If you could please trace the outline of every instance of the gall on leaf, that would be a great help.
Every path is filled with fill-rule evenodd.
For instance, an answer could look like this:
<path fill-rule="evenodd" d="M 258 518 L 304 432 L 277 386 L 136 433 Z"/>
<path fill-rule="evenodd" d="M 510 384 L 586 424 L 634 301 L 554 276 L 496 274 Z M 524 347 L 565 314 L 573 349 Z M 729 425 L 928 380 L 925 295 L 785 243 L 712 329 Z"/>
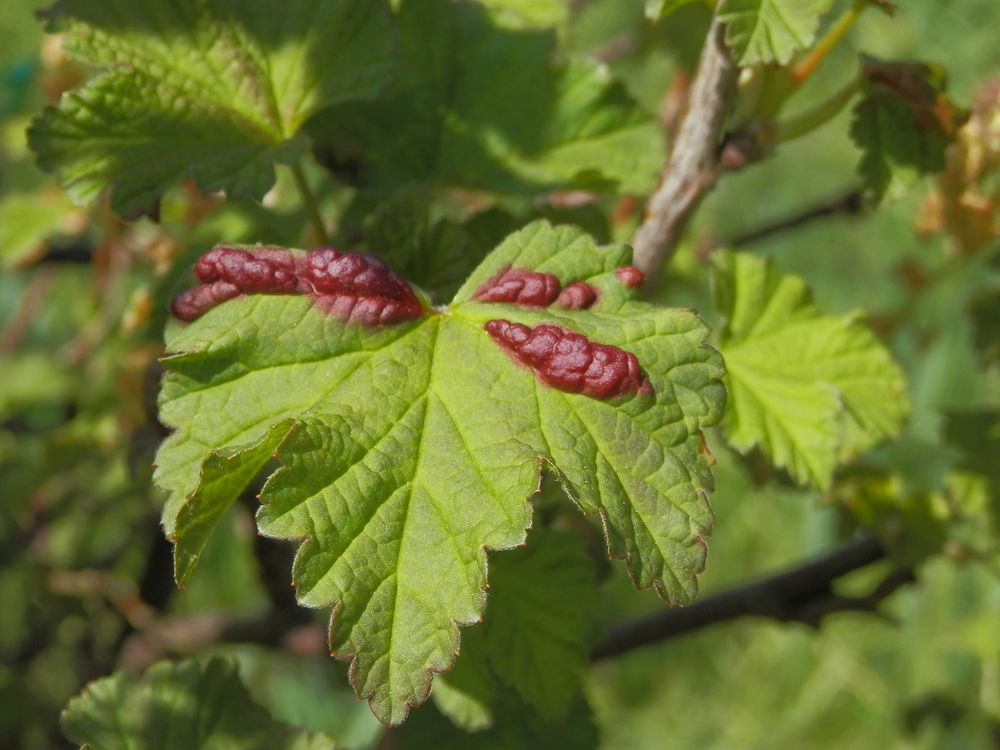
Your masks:
<path fill-rule="evenodd" d="M 615 269 L 615 275 L 624 286 L 631 288 L 639 288 L 644 282 L 644 275 L 641 270 L 633 266 L 623 266 Z"/>
<path fill-rule="evenodd" d="M 495 275 L 479 286 L 471 299 L 483 303 L 503 303 L 516 304 L 528 307 L 548 307 L 554 304 L 565 309 L 581 310 L 589 308 L 599 299 L 600 293 L 596 287 L 584 281 L 573 282 L 564 287 L 554 275 L 525 268 L 512 268 L 506 265 Z M 641 286 L 645 277 L 640 270 L 632 266 L 625 266 L 615 269 L 615 275 L 624 286 L 631 288 Z"/>
<path fill-rule="evenodd" d="M 396 323 L 421 317 L 424 312 L 419 300 L 408 284 L 394 273 L 383 261 L 372 255 L 342 252 L 332 248 L 324 248 L 306 252 L 299 278 L 307 285 L 319 308 L 346 321 L 369 325 Z"/>
<path fill-rule="evenodd" d="M 599 296 L 598 290 L 593 286 L 585 282 L 574 282 L 565 287 L 556 299 L 555 304 L 566 309 L 586 309 L 593 305 L 597 300 Z"/>
<path fill-rule="evenodd" d="M 425 311 L 411 287 L 379 259 L 371 255 L 345 252 L 330 248 L 320 248 L 301 254 L 278 248 L 257 248 L 250 250 L 234 247 L 218 246 L 204 255 L 196 264 L 195 273 L 201 284 L 178 294 L 172 302 L 171 312 L 182 321 L 190 322 L 217 305 L 244 294 L 308 294 L 322 311 L 350 322 L 369 326 L 400 322 L 420 317 Z"/>
<path fill-rule="evenodd" d="M 486 332 L 517 361 L 529 367 L 542 382 L 557 389 L 605 400 L 636 393 L 652 393 L 652 388 L 635 355 L 614 346 L 592 342 L 584 335 L 550 324 L 541 324 L 532 328 L 505 320 L 489 320 L 485 325 Z"/>
<path fill-rule="evenodd" d="M 611 556 L 624 558 L 637 588 L 653 588 L 672 605 L 693 601 L 713 518 L 706 499 L 712 473 L 698 433 L 722 417 L 724 368 L 720 355 L 706 345 L 707 327 L 693 312 L 647 304 L 613 274 L 632 261 L 626 246 L 600 246 L 575 227 L 554 228 L 540 221 L 511 235 L 473 272 L 448 306 L 399 326 L 350 328 L 316 307 L 311 295 L 342 290 L 343 282 L 319 277 L 331 258 L 307 273 L 306 253 L 294 249 L 296 296 L 260 295 L 250 304 L 223 304 L 189 325 L 168 325 L 160 408 L 162 423 L 175 430 L 158 451 L 155 480 L 169 495 L 162 519 L 186 575 L 190 575 L 213 528 L 275 453 L 279 466 L 262 489 L 257 530 L 269 537 L 301 542 L 293 572 L 298 602 L 306 607 L 332 607 L 329 648 L 350 665 L 351 684 L 384 723 L 397 725 L 430 694 L 432 675 L 450 669 L 461 644 L 478 632 L 461 629 L 480 620 L 487 604 L 491 552 L 524 542 L 543 464 L 557 470 L 567 494 L 585 514 L 599 514 Z M 518 267 L 553 273 L 566 288 L 581 280 L 601 290 L 592 311 L 475 302 L 472 295 L 501 270 Z M 205 279 L 239 279 L 218 262 Z M 365 275 L 361 266 L 345 274 L 356 281 Z"/>
<path fill-rule="evenodd" d="M 528 269 L 507 267 L 501 270 L 497 275 L 483 283 L 473 295 L 473 299 L 478 302 L 509 303 L 535 307 L 547 307 L 559 296 L 561 289 L 560 281 L 551 274 L 532 271 Z"/>

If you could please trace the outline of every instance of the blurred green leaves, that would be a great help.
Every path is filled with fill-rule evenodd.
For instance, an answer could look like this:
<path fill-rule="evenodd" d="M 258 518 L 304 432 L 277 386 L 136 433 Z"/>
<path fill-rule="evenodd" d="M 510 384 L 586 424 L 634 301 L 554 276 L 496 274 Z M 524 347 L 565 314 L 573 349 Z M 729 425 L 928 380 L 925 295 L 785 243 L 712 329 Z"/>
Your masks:
<path fill-rule="evenodd" d="M 850 134 L 863 153 L 858 169 L 873 200 L 877 203 L 889 194 L 897 194 L 924 175 L 941 171 L 945 166 L 945 149 L 954 139 L 966 115 L 945 96 L 946 77 L 942 68 L 918 62 L 889 62 L 866 58 L 862 66 L 863 98 L 856 106 Z"/>
<path fill-rule="evenodd" d="M 480 3 L 491 9 L 500 23 L 518 28 L 559 28 L 568 21 L 570 13 L 569 3 L 564 0 L 479 0 Z"/>
<path fill-rule="evenodd" d="M 23 413 L 56 408 L 68 401 L 75 390 L 76 382 L 67 368 L 61 368 L 42 352 L 32 354 L 23 354 L 16 356 L 0 355 L 0 369 L 3 373 L 4 384 L 0 394 L 0 421 L 9 419 Z"/>
<path fill-rule="evenodd" d="M 614 81 L 605 66 L 576 59 L 553 65 L 554 39 L 550 32 L 511 29 L 500 26 L 481 5 L 452 0 L 404 0 L 398 15 L 401 62 L 392 85 L 375 101 L 329 108 L 308 126 L 322 161 L 344 178 L 381 190 L 416 183 L 533 195 L 556 188 L 575 188 L 624 193 L 645 193 L 653 187 L 664 156 L 664 135 L 654 118 L 639 109 L 621 84 Z"/>
<path fill-rule="evenodd" d="M 645 11 L 648 18 L 656 20 L 665 16 L 683 6 L 693 2 L 710 2 L 710 0 L 646 0 L 645 7 Z"/>
<path fill-rule="evenodd" d="M 63 731 L 69 739 L 90 750 L 120 750 L 131 747 L 158 748 L 165 750 L 334 750 L 332 738 L 283 725 L 273 720 L 264 709 L 254 703 L 241 682 L 235 666 L 219 659 L 211 659 L 203 664 L 193 661 L 155 664 L 141 679 L 122 671 L 95 681 L 69 703 L 61 718 Z"/>
<path fill-rule="evenodd" d="M 64 227 L 71 228 L 75 222 L 74 209 L 62 191 L 47 191 L 12 193 L 0 197 L 0 270 L 8 270 L 28 264 L 44 251 L 46 240 Z"/>

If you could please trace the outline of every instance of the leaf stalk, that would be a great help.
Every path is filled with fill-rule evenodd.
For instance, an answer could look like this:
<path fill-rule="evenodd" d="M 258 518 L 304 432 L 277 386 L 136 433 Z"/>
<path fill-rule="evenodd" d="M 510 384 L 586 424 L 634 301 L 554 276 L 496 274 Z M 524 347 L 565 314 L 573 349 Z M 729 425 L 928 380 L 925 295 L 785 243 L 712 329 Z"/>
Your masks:
<path fill-rule="evenodd" d="M 304 209 L 316 235 L 317 241 L 324 246 L 330 244 L 330 236 L 325 226 L 315 195 L 310 187 L 301 163 L 297 162 L 289 165 Z"/>
<path fill-rule="evenodd" d="M 838 18 L 826 33 L 798 63 L 793 66 L 791 72 L 791 78 L 793 86 L 798 87 L 808 79 L 819 67 L 829 54 L 846 35 L 870 3 L 869 0 L 858 0 Z"/>

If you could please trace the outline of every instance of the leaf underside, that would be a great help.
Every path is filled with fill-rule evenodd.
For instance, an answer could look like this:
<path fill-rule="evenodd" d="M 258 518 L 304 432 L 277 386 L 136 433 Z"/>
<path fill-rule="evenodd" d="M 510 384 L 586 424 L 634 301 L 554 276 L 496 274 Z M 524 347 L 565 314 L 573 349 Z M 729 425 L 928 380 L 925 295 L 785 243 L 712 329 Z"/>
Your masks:
<path fill-rule="evenodd" d="M 449 669 L 459 648 L 459 626 L 479 621 L 485 608 L 486 551 L 523 544 L 542 466 L 550 469 L 582 512 L 599 515 L 612 555 L 626 558 L 635 585 L 654 588 L 671 604 L 693 599 L 711 522 L 706 493 L 711 486 L 710 461 L 699 431 L 720 419 L 724 400 L 722 359 L 703 343 L 708 329 L 692 312 L 641 304 L 614 272 L 631 261 L 627 246 L 600 247 L 579 230 L 537 223 L 507 238 L 468 279 L 449 306 L 392 326 L 365 327 L 325 314 L 305 295 L 244 296 L 217 306 L 189 325 L 171 327 L 160 404 L 163 421 L 177 430 L 158 452 L 156 482 L 170 493 L 164 513 L 164 528 L 177 541 L 178 572 L 191 573 L 211 526 L 240 491 L 217 477 L 225 462 L 235 462 L 246 477 L 276 444 L 280 467 L 264 485 L 257 525 L 268 536 L 302 540 L 292 573 L 302 605 L 334 608 L 329 642 L 334 653 L 352 660 L 351 681 L 382 721 L 395 724 L 428 695 L 431 673 Z M 528 326 L 555 325 L 634 354 L 649 380 L 649 389 L 606 401 L 553 388 L 495 343 L 483 326 L 497 318 Z M 585 310 L 476 302 L 475 291 L 508 266 L 555 275 L 563 285 L 583 280 L 601 293 L 597 303 Z M 188 518 L 204 520 L 186 533 Z"/>

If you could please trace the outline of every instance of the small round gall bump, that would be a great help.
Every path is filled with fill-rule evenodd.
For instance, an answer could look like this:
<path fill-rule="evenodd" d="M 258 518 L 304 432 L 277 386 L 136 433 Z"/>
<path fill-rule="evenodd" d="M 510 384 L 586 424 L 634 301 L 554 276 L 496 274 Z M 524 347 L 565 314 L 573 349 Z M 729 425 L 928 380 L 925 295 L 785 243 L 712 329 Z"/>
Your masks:
<path fill-rule="evenodd" d="M 631 288 L 639 288 L 644 282 L 644 275 L 642 271 L 633 266 L 624 266 L 615 269 L 615 275 L 624 286 Z"/>

